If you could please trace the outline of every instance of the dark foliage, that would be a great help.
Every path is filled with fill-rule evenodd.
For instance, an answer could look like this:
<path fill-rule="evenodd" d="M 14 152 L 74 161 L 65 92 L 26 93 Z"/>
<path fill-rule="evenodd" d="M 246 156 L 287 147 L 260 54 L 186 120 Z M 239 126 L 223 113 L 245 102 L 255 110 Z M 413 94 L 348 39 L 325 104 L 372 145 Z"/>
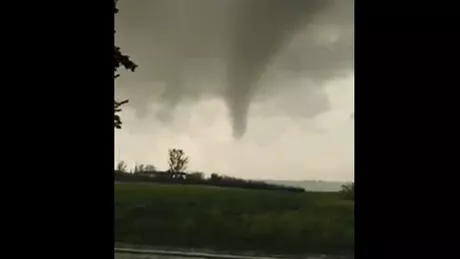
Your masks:
<path fill-rule="evenodd" d="M 114 127 L 118 129 L 121 129 L 121 124 L 122 124 L 120 116 L 116 113 L 118 112 L 122 111 L 121 110 L 120 106 L 128 102 L 128 100 L 126 100 L 119 102 L 115 100 L 114 103 L 114 109 L 115 107 L 114 114 Z"/>
<path fill-rule="evenodd" d="M 205 178 L 194 173 L 177 173 L 169 171 L 163 172 L 159 171 L 155 172 L 138 174 L 123 173 L 119 171 L 115 171 L 115 181 L 120 182 L 143 182 L 171 184 L 194 184 L 227 187 L 232 187 L 248 189 L 269 190 L 278 190 L 294 192 L 302 192 L 306 191 L 302 188 L 285 186 L 270 184 L 260 181 L 247 180 L 215 174 L 212 174 L 210 178 Z"/>

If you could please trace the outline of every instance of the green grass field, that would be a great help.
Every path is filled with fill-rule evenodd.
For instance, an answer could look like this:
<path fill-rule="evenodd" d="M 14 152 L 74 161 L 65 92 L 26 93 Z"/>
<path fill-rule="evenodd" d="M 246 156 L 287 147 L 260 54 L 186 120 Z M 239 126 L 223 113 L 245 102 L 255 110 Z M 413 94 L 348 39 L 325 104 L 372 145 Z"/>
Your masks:
<path fill-rule="evenodd" d="M 115 184 L 115 242 L 153 246 L 220 250 L 225 251 L 249 251 L 270 254 L 306 254 L 310 253 L 347 254 L 353 253 L 354 239 L 354 202 L 343 200 L 339 193 L 292 193 L 280 191 L 267 191 L 198 186 L 147 184 Z"/>

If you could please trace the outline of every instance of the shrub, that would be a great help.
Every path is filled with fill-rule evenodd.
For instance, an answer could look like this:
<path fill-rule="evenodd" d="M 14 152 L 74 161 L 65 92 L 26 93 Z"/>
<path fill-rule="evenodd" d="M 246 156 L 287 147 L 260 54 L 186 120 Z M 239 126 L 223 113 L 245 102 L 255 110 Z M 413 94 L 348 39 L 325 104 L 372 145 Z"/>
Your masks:
<path fill-rule="evenodd" d="M 354 183 L 348 183 L 350 184 L 346 184 L 342 185 L 341 193 L 342 193 L 344 198 L 348 200 L 354 200 Z"/>

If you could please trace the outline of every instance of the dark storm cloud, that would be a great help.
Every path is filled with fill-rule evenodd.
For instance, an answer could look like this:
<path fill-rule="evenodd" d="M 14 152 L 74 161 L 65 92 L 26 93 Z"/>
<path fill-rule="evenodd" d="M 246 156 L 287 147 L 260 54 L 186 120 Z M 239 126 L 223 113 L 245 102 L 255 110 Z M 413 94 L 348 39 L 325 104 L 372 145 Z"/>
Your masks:
<path fill-rule="evenodd" d="M 246 130 L 247 116 L 251 102 L 258 98 L 270 98 L 290 91 L 296 87 L 304 86 L 297 78 L 308 79 L 312 86 L 303 92 L 311 98 L 302 99 L 311 103 L 309 110 L 301 114 L 312 117 L 329 108 L 328 101 L 321 89 L 321 83 L 332 78 L 344 75 L 353 69 L 353 1 L 348 0 L 159 0 L 119 0 L 120 12 L 117 16 L 117 41 L 124 51 L 133 57 L 139 67 L 135 74 L 124 74 L 117 83 L 118 95 L 130 98 L 133 106 L 140 115 L 147 112 L 148 104 L 154 102 L 162 102 L 164 109 L 161 114 L 164 119 L 170 118 L 174 107 L 187 100 L 194 100 L 208 96 L 218 96 L 224 98 L 229 109 L 235 137 L 240 138 Z M 263 84 L 261 78 L 271 67 L 276 73 L 277 77 Z M 302 102 L 293 100 L 290 104 L 290 110 L 296 110 L 296 105 Z M 296 82 L 287 84 L 283 77 Z"/>

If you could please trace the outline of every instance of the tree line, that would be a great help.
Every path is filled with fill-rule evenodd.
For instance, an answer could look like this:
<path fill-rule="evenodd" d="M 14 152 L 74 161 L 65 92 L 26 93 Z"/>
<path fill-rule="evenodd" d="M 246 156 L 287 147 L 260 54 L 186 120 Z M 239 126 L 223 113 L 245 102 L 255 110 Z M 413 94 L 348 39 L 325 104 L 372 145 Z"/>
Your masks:
<path fill-rule="evenodd" d="M 164 183 L 189 184 L 195 184 L 228 187 L 233 187 L 249 189 L 272 190 L 281 190 L 293 192 L 305 192 L 304 188 L 286 186 L 271 184 L 261 181 L 249 180 L 213 173 L 207 178 L 203 172 L 188 172 L 186 171 L 189 160 L 182 149 L 170 149 L 168 161 L 169 169 L 165 171 L 158 171 L 154 165 L 146 164 L 137 164 L 128 172 L 126 164 L 122 161 L 119 162 L 115 171 L 115 181 L 124 182 L 141 182 Z"/>

